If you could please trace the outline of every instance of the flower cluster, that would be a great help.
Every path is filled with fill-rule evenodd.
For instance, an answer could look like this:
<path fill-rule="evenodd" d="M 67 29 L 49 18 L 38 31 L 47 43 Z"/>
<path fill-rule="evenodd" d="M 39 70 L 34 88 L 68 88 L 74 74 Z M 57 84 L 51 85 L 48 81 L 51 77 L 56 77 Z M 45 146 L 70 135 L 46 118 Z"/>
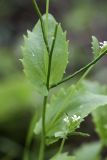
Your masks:
<path fill-rule="evenodd" d="M 81 117 L 76 115 L 75 115 L 71 116 L 71 117 L 73 121 L 73 122 L 78 121 L 79 121 Z"/>
<path fill-rule="evenodd" d="M 63 122 L 69 123 L 69 117 L 68 116 L 63 119 L 65 121 Z"/>
<path fill-rule="evenodd" d="M 100 42 L 100 47 L 101 49 L 105 47 L 106 45 L 107 47 L 107 41 L 102 41 L 104 42 Z"/>
<path fill-rule="evenodd" d="M 68 117 L 68 116 L 63 119 L 65 123 L 66 122 L 68 125 L 70 122 L 71 119 L 73 121 L 71 122 L 76 122 L 80 120 L 81 117 L 76 115 L 72 115 L 74 116 Z"/>

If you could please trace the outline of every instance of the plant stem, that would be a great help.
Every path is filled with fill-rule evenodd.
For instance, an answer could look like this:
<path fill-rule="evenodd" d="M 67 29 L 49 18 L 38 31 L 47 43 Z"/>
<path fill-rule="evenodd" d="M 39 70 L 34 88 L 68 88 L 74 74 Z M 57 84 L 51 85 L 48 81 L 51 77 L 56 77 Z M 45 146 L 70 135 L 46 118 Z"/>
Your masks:
<path fill-rule="evenodd" d="M 78 136 L 89 137 L 90 135 L 86 133 L 80 132 L 74 132 L 70 135 Z"/>
<path fill-rule="evenodd" d="M 67 137 L 64 137 L 61 142 L 58 152 L 57 152 L 54 157 L 55 159 L 58 155 L 59 154 L 62 152 L 66 138 Z"/>
<path fill-rule="evenodd" d="M 43 107 L 42 114 L 42 132 L 41 143 L 40 147 L 39 160 L 43 160 L 44 159 L 45 147 L 45 139 L 46 135 L 45 126 L 46 112 L 46 108 L 48 96 L 45 96 L 44 99 Z M 55 27 L 54 36 L 55 38 L 53 40 L 50 53 L 49 56 L 48 69 L 47 78 L 47 82 L 46 85 L 49 93 L 49 88 L 50 90 L 49 85 L 50 78 L 51 68 L 52 56 L 55 44 L 57 33 L 58 25 L 57 23 Z"/>
<path fill-rule="evenodd" d="M 78 82 L 78 84 L 87 76 L 94 66 L 93 64 L 91 67 L 87 69 L 85 73 L 83 75 Z"/>
<path fill-rule="evenodd" d="M 85 71 L 95 64 L 96 64 L 96 62 L 102 58 L 106 53 L 107 55 L 107 50 L 105 51 L 103 51 L 105 52 L 100 55 L 94 60 L 88 64 L 84 67 L 80 69 L 74 73 L 64 79 L 56 84 L 51 86 L 51 88 L 53 88 L 71 79 L 82 72 Z"/>
<path fill-rule="evenodd" d="M 46 108 L 47 100 L 48 96 L 46 96 L 45 95 L 43 104 L 42 117 L 42 132 L 41 143 L 40 147 L 39 160 L 43 160 L 44 159 L 45 147 L 45 120 L 46 112 Z"/>
<path fill-rule="evenodd" d="M 34 7 L 34 8 L 36 11 L 40 19 L 42 32 L 43 34 L 44 41 L 46 46 L 47 52 L 50 53 L 50 51 L 47 38 L 44 24 L 43 20 L 42 15 L 37 4 L 35 0 L 32 0 Z"/>
<path fill-rule="evenodd" d="M 49 0 L 47 0 L 46 3 L 46 33 L 48 36 L 48 19 L 49 7 Z"/>
<path fill-rule="evenodd" d="M 51 70 L 52 56 L 55 44 L 57 33 L 58 28 L 58 24 L 56 24 L 54 33 L 53 40 L 50 53 L 49 56 L 49 61 L 48 68 L 47 81 L 47 85 L 46 83 L 47 86 L 48 91 L 49 89 L 49 83 Z"/>
<path fill-rule="evenodd" d="M 51 50 L 49 49 L 48 42 L 47 37 L 48 39 L 48 18 L 49 4 L 49 0 L 47 0 L 46 5 L 46 27 L 45 29 L 44 23 L 42 17 L 42 15 L 37 4 L 35 0 L 32 0 L 36 11 L 37 12 L 40 19 L 42 31 L 44 40 L 47 50 L 49 56 L 48 67 L 47 80 L 46 85 L 49 92 L 50 87 L 49 89 L 49 85 L 50 77 L 51 70 L 51 66 L 52 56 L 55 44 L 57 32 L 58 26 L 58 25 L 57 23 L 55 29 L 54 34 L 54 38 L 52 43 Z M 46 96 L 45 95 L 43 104 L 42 117 L 42 132 L 41 143 L 40 147 L 39 160 L 43 160 L 44 159 L 45 147 L 45 139 L 46 133 L 45 128 L 45 124 L 46 108 L 48 96 Z"/>
<path fill-rule="evenodd" d="M 29 160 L 29 151 L 32 139 L 33 135 L 33 131 L 35 124 L 37 120 L 37 117 L 35 113 L 33 117 L 34 118 L 32 118 L 30 126 L 28 132 L 26 140 L 25 145 L 24 151 L 23 160 Z"/>
<path fill-rule="evenodd" d="M 94 66 L 93 64 L 91 67 L 89 67 L 79 80 L 77 83 L 78 84 L 80 84 L 81 83 L 84 78 L 85 80 L 85 78 Z"/>
<path fill-rule="evenodd" d="M 63 138 L 59 149 L 58 154 L 62 152 L 66 138 Z"/>

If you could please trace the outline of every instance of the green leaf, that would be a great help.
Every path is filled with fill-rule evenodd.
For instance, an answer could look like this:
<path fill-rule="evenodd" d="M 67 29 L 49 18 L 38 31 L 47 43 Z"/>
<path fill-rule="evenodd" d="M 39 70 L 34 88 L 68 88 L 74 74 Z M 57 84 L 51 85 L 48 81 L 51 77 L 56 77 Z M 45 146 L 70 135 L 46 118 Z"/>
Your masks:
<path fill-rule="evenodd" d="M 65 135 L 69 134 L 69 131 L 73 133 L 74 132 L 76 128 L 78 128 L 80 124 L 84 117 L 85 117 L 90 113 L 97 108 L 97 107 L 102 106 L 107 104 L 107 96 L 99 94 L 89 92 L 83 84 L 76 86 L 73 85 L 67 89 L 61 89 L 56 95 L 52 96 L 50 103 L 50 104 L 47 105 L 46 120 L 46 136 L 51 138 L 59 138 L 54 135 L 58 132 L 60 132 L 62 134 L 64 133 Z M 66 118 L 66 113 L 71 117 L 75 115 L 80 116 L 80 117 L 79 121 L 77 121 L 76 120 L 74 124 L 73 121 L 70 121 L 70 130 L 66 123 L 64 121 L 65 116 Z M 37 124 L 36 124 L 34 132 L 37 134 L 40 134 L 42 129 L 41 120 L 41 118 Z M 77 122 L 78 122 L 77 125 L 76 122 Z"/>
<path fill-rule="evenodd" d="M 96 126 L 96 130 L 100 137 L 103 144 L 107 146 L 107 105 L 105 106 L 104 106 L 100 108 L 99 108 L 94 112 L 93 113 L 93 119 Z"/>
<path fill-rule="evenodd" d="M 47 95 L 48 92 L 46 86 L 47 76 L 48 66 L 48 62 L 49 56 L 47 52 L 43 37 L 42 31 L 41 29 L 41 25 L 40 21 L 38 21 L 34 28 L 32 32 L 28 31 L 28 35 L 24 37 L 24 44 L 22 48 L 23 55 L 23 59 L 22 62 L 24 66 L 24 71 L 29 80 L 33 83 L 37 91 L 43 95 Z M 66 40 L 66 33 L 63 33 L 61 26 L 59 24 L 58 28 L 56 40 L 52 58 L 51 72 L 50 79 L 50 85 L 54 84 L 58 82 L 62 79 L 63 74 L 65 71 L 68 59 L 68 43 Z M 47 41 L 48 39 L 49 48 L 51 49 L 54 33 L 55 28 L 56 24 L 57 23 L 52 15 L 49 15 L 48 30 L 48 36 Z M 44 24 L 46 21 L 46 17 L 44 14 L 43 18 Z"/>
<path fill-rule="evenodd" d="M 98 84 L 100 83 L 93 81 L 85 80 L 83 81 L 82 82 L 82 83 L 85 89 L 90 92 L 97 94 L 99 94 L 106 95 L 104 94 L 106 91 L 106 87 L 103 85 Z"/>
<path fill-rule="evenodd" d="M 100 52 L 99 42 L 97 38 L 94 36 L 92 36 L 92 49 L 94 57 L 94 59 L 99 56 Z"/>
<path fill-rule="evenodd" d="M 98 133 L 100 137 L 103 144 L 106 145 L 107 145 L 107 105 L 103 106 L 95 110 L 92 115 L 93 115 L 93 120 L 95 124 L 97 133 Z M 84 86 L 89 90 L 95 93 L 106 95 L 107 95 L 107 88 L 106 86 L 102 86 L 97 83 L 94 82 L 84 81 Z"/>
<path fill-rule="evenodd" d="M 99 154 L 101 150 L 101 146 L 102 148 L 101 143 L 97 142 L 95 142 L 93 143 L 85 144 L 78 149 L 76 150 L 74 154 L 76 158 L 74 159 L 77 160 L 100 160 Z"/>
<path fill-rule="evenodd" d="M 68 155 L 68 153 L 60 153 L 62 154 L 58 154 L 49 160 L 75 160 L 75 157 L 73 156 Z"/>

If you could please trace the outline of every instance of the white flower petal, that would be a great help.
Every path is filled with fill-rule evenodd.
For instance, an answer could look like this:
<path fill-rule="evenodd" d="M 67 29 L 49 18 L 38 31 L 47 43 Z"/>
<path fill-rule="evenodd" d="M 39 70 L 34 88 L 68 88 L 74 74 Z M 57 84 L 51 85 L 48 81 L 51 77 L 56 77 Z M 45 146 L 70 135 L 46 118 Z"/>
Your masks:
<path fill-rule="evenodd" d="M 102 41 L 104 42 L 100 42 L 100 47 L 101 49 L 105 47 L 106 45 L 107 47 L 107 41 Z"/>

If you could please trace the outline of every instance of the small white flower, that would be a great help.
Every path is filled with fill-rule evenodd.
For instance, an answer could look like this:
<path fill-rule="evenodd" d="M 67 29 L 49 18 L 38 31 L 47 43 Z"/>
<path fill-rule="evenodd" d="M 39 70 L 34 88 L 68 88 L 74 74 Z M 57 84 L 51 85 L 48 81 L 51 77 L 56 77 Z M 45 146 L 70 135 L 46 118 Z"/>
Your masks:
<path fill-rule="evenodd" d="M 67 117 L 63 119 L 66 123 L 69 123 L 69 120 L 68 115 Z"/>
<path fill-rule="evenodd" d="M 102 41 L 104 42 L 100 42 L 100 47 L 101 49 L 105 47 L 106 45 L 107 47 L 107 41 Z"/>
<path fill-rule="evenodd" d="M 71 116 L 71 117 L 73 121 L 74 122 L 79 121 L 81 117 L 76 115 L 75 115 Z"/>
<path fill-rule="evenodd" d="M 70 122 L 70 118 L 72 121 L 73 122 L 79 121 L 81 117 L 76 115 L 72 115 L 74 116 L 68 117 L 68 116 L 63 119 L 65 123 L 66 122 L 68 125 Z"/>

